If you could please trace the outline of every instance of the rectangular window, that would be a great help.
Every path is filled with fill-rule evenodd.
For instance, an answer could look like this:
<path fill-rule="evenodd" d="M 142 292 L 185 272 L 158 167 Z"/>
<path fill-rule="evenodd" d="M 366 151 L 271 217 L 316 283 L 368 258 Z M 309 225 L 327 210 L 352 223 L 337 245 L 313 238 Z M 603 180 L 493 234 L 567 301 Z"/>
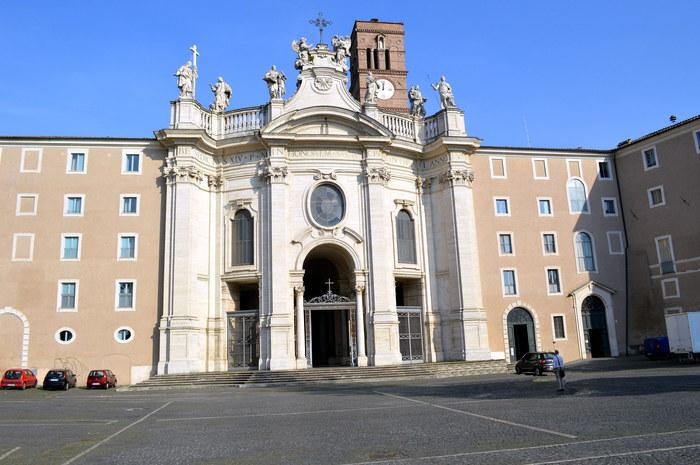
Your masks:
<path fill-rule="evenodd" d="M 20 168 L 20 172 L 27 173 L 37 173 L 41 172 L 42 154 L 43 150 L 39 148 L 26 148 L 22 149 L 21 158 Z"/>
<path fill-rule="evenodd" d="M 512 238 L 511 234 L 505 233 L 499 234 L 499 239 L 500 255 L 513 255 L 513 249 Z"/>
<path fill-rule="evenodd" d="M 121 195 L 122 200 L 121 205 L 121 209 L 120 211 L 121 215 L 138 215 L 138 195 Z"/>
<path fill-rule="evenodd" d="M 649 206 L 650 208 L 654 208 L 660 206 L 665 206 L 665 198 L 663 186 L 657 186 L 647 190 Z"/>
<path fill-rule="evenodd" d="M 661 281 L 662 293 L 663 299 L 680 298 L 679 282 L 677 278 L 671 278 L 667 279 Z"/>
<path fill-rule="evenodd" d="M 13 233 L 12 254 L 12 261 L 23 261 L 28 262 L 33 260 L 33 253 L 34 239 L 35 235 L 32 233 Z"/>
<path fill-rule="evenodd" d="M 491 177 L 494 178 L 507 178 L 506 163 L 505 158 L 501 157 L 490 157 Z"/>
<path fill-rule="evenodd" d="M 535 180 L 549 179 L 548 170 L 548 166 L 547 159 L 532 159 L 533 171 L 533 176 Z"/>
<path fill-rule="evenodd" d="M 560 283 L 559 270 L 555 268 L 550 268 L 546 270 L 547 274 L 548 290 L 548 294 L 561 294 L 561 287 Z"/>
<path fill-rule="evenodd" d="M 86 153 L 82 152 L 69 152 L 67 171 L 67 173 L 86 173 Z"/>
<path fill-rule="evenodd" d="M 658 167 L 659 164 L 655 147 L 651 147 L 643 150 L 643 156 L 644 170 L 646 171 Z"/>
<path fill-rule="evenodd" d="M 608 217 L 609 216 L 617 216 L 617 206 L 615 198 L 602 198 L 602 203 L 604 216 Z"/>
<path fill-rule="evenodd" d="M 676 270 L 671 236 L 665 236 L 656 238 L 656 244 L 658 260 L 662 274 L 674 273 Z"/>
<path fill-rule="evenodd" d="M 64 216 L 83 216 L 84 200 L 84 195 L 73 194 L 69 194 L 65 196 Z"/>
<path fill-rule="evenodd" d="M 134 309 L 134 289 L 135 285 L 134 281 L 117 281 L 117 309 Z"/>
<path fill-rule="evenodd" d="M 624 247 L 622 233 L 621 231 L 607 231 L 607 237 L 610 255 L 620 255 L 624 254 Z"/>
<path fill-rule="evenodd" d="M 566 337 L 564 317 L 563 315 L 553 315 L 552 317 L 554 333 L 554 339 L 565 339 Z"/>
<path fill-rule="evenodd" d="M 567 160 L 567 164 L 568 176 L 569 178 L 574 177 L 582 177 L 581 161 L 579 160 Z"/>
<path fill-rule="evenodd" d="M 517 288 L 516 281 L 515 270 L 502 270 L 503 288 L 503 294 L 507 296 L 512 296 L 517 295 Z"/>
<path fill-rule="evenodd" d="M 62 249 L 61 260 L 79 260 L 80 256 L 80 235 L 64 235 L 62 238 Z"/>
<path fill-rule="evenodd" d="M 119 235 L 119 251 L 118 258 L 123 260 L 136 259 L 136 235 Z"/>
<path fill-rule="evenodd" d="M 547 198 L 538 198 L 538 210 L 539 216 L 552 216 L 553 214 L 552 215 L 551 199 Z"/>
<path fill-rule="evenodd" d="M 604 179 L 608 180 L 612 178 L 610 168 L 610 163 L 607 161 L 599 161 L 598 164 L 598 169 L 599 179 Z"/>
<path fill-rule="evenodd" d="M 36 215 L 37 211 L 38 199 L 38 194 L 29 194 L 22 193 L 17 195 L 16 204 L 16 216 L 32 216 Z"/>
<path fill-rule="evenodd" d="M 59 281 L 58 311 L 72 311 L 77 309 L 77 303 L 78 281 Z"/>
<path fill-rule="evenodd" d="M 555 255 L 557 252 L 556 239 L 555 234 L 551 233 L 545 233 L 542 235 L 543 241 L 543 247 L 545 255 Z"/>
<path fill-rule="evenodd" d="M 509 203 L 507 198 L 495 198 L 495 208 L 496 216 L 509 216 L 510 214 L 509 207 L 508 203 Z"/>
<path fill-rule="evenodd" d="M 136 153 L 123 152 L 123 161 L 122 174 L 140 174 L 141 170 L 140 158 L 140 154 Z"/>

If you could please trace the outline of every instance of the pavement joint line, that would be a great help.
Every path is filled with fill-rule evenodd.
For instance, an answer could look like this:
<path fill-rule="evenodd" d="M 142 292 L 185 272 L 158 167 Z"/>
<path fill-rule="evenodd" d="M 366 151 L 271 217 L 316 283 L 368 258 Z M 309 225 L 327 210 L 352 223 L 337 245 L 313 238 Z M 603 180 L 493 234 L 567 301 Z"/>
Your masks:
<path fill-rule="evenodd" d="M 381 392 L 379 391 L 374 391 L 385 396 L 397 398 L 426 405 L 452 412 L 470 416 L 513 426 L 532 430 L 545 433 L 567 438 L 568 439 L 576 439 L 577 436 L 524 424 L 478 414 L 462 410 L 451 408 L 443 405 L 435 404 L 410 398 Z"/>
<path fill-rule="evenodd" d="M 695 428 L 691 429 L 679 430 L 672 431 L 631 435 L 607 438 L 577 441 L 514 448 L 500 449 L 496 449 L 485 451 L 466 452 L 431 456 L 425 456 L 409 458 L 382 460 L 366 462 L 360 462 L 346 463 L 341 465 L 369 465 L 390 464 L 422 460 L 455 458 L 472 456 L 524 451 L 536 449 L 547 449 L 572 446 L 617 441 L 615 440 L 634 439 L 657 436 L 666 436 L 676 434 L 681 434 L 696 433 L 700 432 L 700 428 Z M 546 462 L 545 463 L 550 464 L 553 462 Z"/>
<path fill-rule="evenodd" d="M 21 449 L 22 448 L 18 446 L 5 453 L 1 455 L 0 456 L 0 461 L 1 461 L 8 457 L 17 451 Z"/>
<path fill-rule="evenodd" d="M 72 424 L 112 424 L 119 421 L 115 419 L 103 419 L 105 420 L 97 419 L 93 420 L 85 419 L 77 419 L 75 420 L 14 420 L 10 422 L 0 422 L 0 426 L 13 426 L 18 424 L 23 425 L 29 426 L 47 424 L 63 425 Z"/>
<path fill-rule="evenodd" d="M 330 413 L 337 413 L 363 411 L 380 410 L 403 408 L 407 407 L 404 405 L 391 405 L 393 406 L 369 407 L 338 409 L 333 409 L 309 411 L 283 412 L 273 413 L 248 414 L 200 417 L 165 418 L 155 420 L 158 422 L 189 421 L 226 419 L 276 416 L 301 415 L 308 415 Z"/>
<path fill-rule="evenodd" d="M 63 465 L 68 465 L 104 444 L 115 437 L 134 426 L 144 421 L 153 415 L 164 409 L 174 402 L 170 401 L 163 405 L 142 417 L 141 417 L 133 422 L 114 433 L 103 439 L 84 451 L 80 453 L 63 463 Z"/>
<path fill-rule="evenodd" d="M 626 452 L 583 457 L 572 459 L 567 459 L 552 461 L 541 462 L 526 464 L 529 465 L 550 465 L 575 462 L 584 461 L 603 459 L 608 458 L 629 456 L 652 453 L 696 448 L 700 448 L 700 443 L 698 443 L 689 445 L 669 447 Z"/>

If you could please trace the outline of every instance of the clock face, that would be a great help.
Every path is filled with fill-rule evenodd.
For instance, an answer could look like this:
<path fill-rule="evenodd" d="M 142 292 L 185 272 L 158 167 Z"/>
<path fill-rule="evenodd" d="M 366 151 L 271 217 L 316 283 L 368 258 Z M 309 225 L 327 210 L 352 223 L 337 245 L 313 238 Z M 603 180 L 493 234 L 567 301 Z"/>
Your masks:
<path fill-rule="evenodd" d="M 382 100 L 387 100 L 391 98 L 394 94 L 395 90 L 394 85 L 389 81 L 385 79 L 378 79 L 377 82 L 379 91 L 378 89 L 377 97 Z"/>

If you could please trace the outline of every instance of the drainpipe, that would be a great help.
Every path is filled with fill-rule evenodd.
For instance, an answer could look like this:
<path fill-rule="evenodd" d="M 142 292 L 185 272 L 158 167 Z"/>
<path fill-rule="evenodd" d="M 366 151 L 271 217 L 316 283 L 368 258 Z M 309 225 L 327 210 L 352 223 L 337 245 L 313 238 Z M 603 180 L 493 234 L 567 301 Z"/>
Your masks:
<path fill-rule="evenodd" d="M 625 273 L 624 271 L 625 281 L 625 355 L 629 357 L 629 305 L 630 301 L 629 294 L 629 274 L 628 270 L 629 262 L 628 254 L 629 248 L 629 244 L 627 238 L 627 229 L 624 208 L 624 204 L 622 200 L 620 177 L 617 167 L 615 152 L 613 152 L 612 158 L 615 174 L 615 178 L 618 194 L 620 211 L 622 222 L 625 245 L 624 246 Z"/>

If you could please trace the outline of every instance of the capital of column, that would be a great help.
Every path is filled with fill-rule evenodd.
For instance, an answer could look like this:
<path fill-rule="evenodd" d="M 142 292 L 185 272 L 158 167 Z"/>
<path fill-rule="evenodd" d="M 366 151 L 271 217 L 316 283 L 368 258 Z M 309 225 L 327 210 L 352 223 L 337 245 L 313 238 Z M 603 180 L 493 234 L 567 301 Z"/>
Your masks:
<path fill-rule="evenodd" d="M 301 294 L 302 296 L 306 288 L 302 285 L 295 285 L 294 288 L 295 293 L 297 296 Z"/>
<path fill-rule="evenodd" d="M 363 284 L 359 284 L 355 286 L 355 292 L 359 294 L 363 293 L 365 290 L 365 285 Z"/>

